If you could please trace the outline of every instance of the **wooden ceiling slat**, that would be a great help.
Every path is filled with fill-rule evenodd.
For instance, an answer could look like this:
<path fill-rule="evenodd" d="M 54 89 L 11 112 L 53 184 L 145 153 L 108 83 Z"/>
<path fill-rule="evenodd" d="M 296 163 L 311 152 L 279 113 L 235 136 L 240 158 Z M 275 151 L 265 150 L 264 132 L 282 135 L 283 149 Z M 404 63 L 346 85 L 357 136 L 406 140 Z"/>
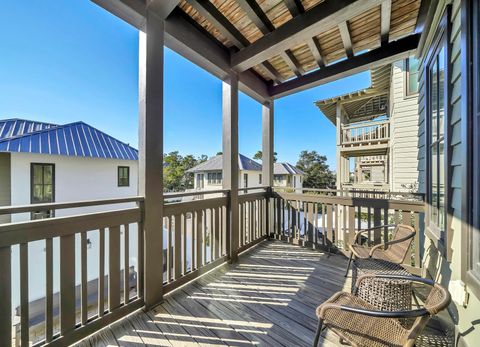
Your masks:
<path fill-rule="evenodd" d="M 257 0 L 257 2 L 263 11 L 275 28 L 277 28 L 281 26 L 293 18 L 291 14 L 283 1 L 284 0 Z"/>
<path fill-rule="evenodd" d="M 319 4 L 323 2 L 325 0 L 302 0 L 302 4 L 305 10 L 306 11 L 307 11 Z"/>
<path fill-rule="evenodd" d="M 280 73 L 269 61 L 266 61 L 262 63 L 264 70 L 267 74 L 271 80 L 278 84 L 286 79 Z"/>

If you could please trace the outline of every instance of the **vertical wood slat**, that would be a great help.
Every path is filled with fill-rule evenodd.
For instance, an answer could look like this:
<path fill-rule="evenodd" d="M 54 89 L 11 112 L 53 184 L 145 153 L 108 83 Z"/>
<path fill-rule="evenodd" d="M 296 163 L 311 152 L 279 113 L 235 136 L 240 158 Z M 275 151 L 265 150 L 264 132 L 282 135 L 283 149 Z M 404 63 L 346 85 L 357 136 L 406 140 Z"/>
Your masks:
<path fill-rule="evenodd" d="M 105 285 L 104 281 L 105 277 L 105 228 L 101 228 L 99 231 L 99 269 L 98 292 L 98 316 L 101 317 L 104 315 L 105 309 L 105 299 L 104 295 L 105 291 Z M 141 234 L 141 229 L 138 229 L 139 239 Z M 140 252 L 139 254 L 139 264 L 141 263 Z M 139 285 L 139 283 L 136 284 Z"/>
<path fill-rule="evenodd" d="M 75 328 L 75 258 L 75 235 L 60 236 L 60 331 L 61 335 L 66 335 L 67 333 Z"/>
<path fill-rule="evenodd" d="M 196 218 L 196 269 L 198 269 L 203 266 L 202 262 L 202 258 L 203 238 L 203 212 L 204 211 L 200 210 L 195 212 Z"/>
<path fill-rule="evenodd" d="M 182 243 L 181 249 L 182 259 L 181 263 L 182 267 L 182 272 L 184 276 L 187 272 L 187 231 L 186 222 L 187 222 L 186 218 L 186 214 L 180 214 L 179 217 L 180 219 Z"/>
<path fill-rule="evenodd" d="M 210 261 L 213 261 L 214 259 L 214 213 L 213 208 L 208 210 L 209 214 L 208 225 L 209 234 L 210 254 Z"/>
<path fill-rule="evenodd" d="M 138 258 L 137 262 L 138 270 L 137 278 L 138 296 L 144 298 L 144 239 L 144 234 L 143 223 L 141 222 L 137 223 L 138 229 L 137 236 L 138 248 L 137 253 L 138 251 Z"/>
<path fill-rule="evenodd" d="M 278 198 L 276 200 L 276 218 L 277 216 L 276 234 L 280 236 L 281 234 L 282 236 L 281 221 L 281 200 L 282 199 Z"/>
<path fill-rule="evenodd" d="M 215 208 L 214 211 L 215 217 L 214 221 L 215 223 L 214 227 L 215 243 L 215 259 L 218 259 L 220 256 L 220 208 Z"/>
<path fill-rule="evenodd" d="M 383 211 L 383 225 L 388 225 L 389 223 L 389 212 L 388 208 L 384 208 Z M 385 242 L 388 241 L 388 237 L 389 229 L 390 228 L 386 227 L 384 229 L 384 238 Z"/>
<path fill-rule="evenodd" d="M 109 273 L 108 280 L 109 278 L 108 291 L 108 308 L 110 312 L 119 307 L 120 305 L 120 239 L 120 226 L 109 227 Z"/>
<path fill-rule="evenodd" d="M 326 205 L 327 213 L 327 244 L 328 246 L 332 244 L 334 240 L 333 237 L 333 210 L 332 212 L 333 206 L 329 204 Z"/>
<path fill-rule="evenodd" d="M 45 307 L 45 338 L 46 342 L 50 342 L 53 338 L 53 239 L 48 237 L 45 241 L 46 265 L 46 270 Z"/>
<path fill-rule="evenodd" d="M 334 236 L 335 244 L 338 244 L 339 239 L 340 235 L 340 209 L 338 204 L 334 204 L 333 206 L 332 204 L 334 215 Z"/>
<path fill-rule="evenodd" d="M 28 243 L 23 243 L 19 245 L 20 249 L 20 301 L 21 315 L 20 319 L 21 327 L 21 346 L 29 346 L 29 300 L 28 293 L 29 289 L 28 274 Z"/>
<path fill-rule="evenodd" d="M 327 244 L 327 238 L 326 219 L 326 209 L 325 204 L 323 204 L 321 205 L 322 209 L 322 242 L 324 246 Z"/>
<path fill-rule="evenodd" d="M 316 203 L 313 204 L 314 210 L 313 214 L 314 222 L 313 229 L 314 235 L 314 239 L 313 241 L 316 247 L 318 244 L 318 204 Z"/>
<path fill-rule="evenodd" d="M 355 207 L 353 206 L 349 206 L 348 209 L 348 222 L 349 228 L 348 243 L 346 244 L 353 244 L 355 240 L 354 241 L 355 235 Z M 348 247 L 345 248 L 348 250 Z"/>
<path fill-rule="evenodd" d="M 374 208 L 374 226 L 380 226 L 381 224 L 381 209 L 379 208 Z M 374 230 L 374 244 L 376 245 L 381 243 L 381 238 L 382 230 L 379 228 Z"/>
<path fill-rule="evenodd" d="M 422 267 L 421 266 L 420 253 L 421 246 L 420 242 L 420 214 L 416 211 L 413 215 L 414 220 L 413 222 L 413 226 L 416 232 L 415 236 L 414 237 L 414 242 L 412 246 L 413 248 L 414 246 L 414 259 L 415 263 L 414 266 L 418 268 Z"/>
<path fill-rule="evenodd" d="M 241 246 L 245 245 L 245 239 L 244 222 L 245 218 L 244 211 L 244 204 L 240 202 L 239 207 L 239 245 Z"/>
<path fill-rule="evenodd" d="M 174 245 L 175 243 L 174 250 L 174 279 L 177 280 L 181 277 L 182 272 L 181 263 L 181 257 L 182 253 L 181 248 L 182 243 L 181 242 L 181 226 L 180 215 L 176 214 L 175 216 L 174 214 Z"/>
<path fill-rule="evenodd" d="M 86 326 L 88 317 L 88 303 L 87 270 L 87 232 L 80 232 L 80 245 L 81 265 L 81 269 L 80 267 L 81 273 L 81 324 Z"/>
<path fill-rule="evenodd" d="M 0 263 L 1 264 L 0 279 L 0 346 L 10 346 L 12 343 L 12 324 L 11 315 L 12 311 L 11 292 L 11 247 L 0 247 Z"/>
<path fill-rule="evenodd" d="M 172 229 L 173 227 L 173 220 L 172 216 L 170 216 L 166 219 L 167 223 L 167 262 L 166 260 L 167 266 L 166 265 L 167 275 L 167 283 L 171 281 L 173 276 L 172 272 L 173 266 L 173 241 L 172 243 L 173 235 Z"/>
<path fill-rule="evenodd" d="M 129 298 L 130 290 L 130 284 L 129 282 L 130 278 L 129 253 L 129 225 L 125 223 L 124 228 L 124 299 L 123 297 L 125 306 L 129 301 L 131 299 Z"/>

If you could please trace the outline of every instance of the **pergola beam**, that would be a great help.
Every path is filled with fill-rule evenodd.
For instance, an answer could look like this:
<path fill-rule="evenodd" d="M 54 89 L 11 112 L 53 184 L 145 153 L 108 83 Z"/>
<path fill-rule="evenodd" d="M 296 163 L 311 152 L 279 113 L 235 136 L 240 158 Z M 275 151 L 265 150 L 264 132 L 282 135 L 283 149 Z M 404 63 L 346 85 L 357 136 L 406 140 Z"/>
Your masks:
<path fill-rule="evenodd" d="M 263 34 L 267 34 L 270 32 L 275 30 L 275 28 L 271 22 L 258 4 L 255 0 L 235 0 L 238 4 L 246 13 L 248 17 L 257 27 Z"/>
<path fill-rule="evenodd" d="M 321 68 L 325 66 L 325 61 L 321 53 L 321 48 L 318 40 L 314 37 L 307 39 L 307 43 L 311 52 L 314 57 L 317 64 L 319 68 Z"/>
<path fill-rule="evenodd" d="M 296 17 L 298 15 L 305 12 L 305 10 L 301 1 L 299 0 L 284 0 L 284 2 L 290 13 L 291 13 L 292 17 Z"/>
<path fill-rule="evenodd" d="M 282 52 L 280 55 L 297 77 L 300 77 L 304 72 L 303 68 L 301 66 L 293 54 L 290 50 L 289 50 Z"/>
<path fill-rule="evenodd" d="M 320 4 L 308 11 L 295 17 L 269 34 L 259 39 L 255 42 L 236 53 L 232 54 L 231 63 L 232 68 L 238 71 L 244 71 L 260 63 L 317 35 L 320 31 L 324 31 L 336 26 L 340 23 L 348 20 L 376 6 L 382 5 L 383 0 L 337 0 L 333 1 L 327 1 Z"/>
<path fill-rule="evenodd" d="M 390 24 L 391 20 L 391 7 L 392 5 L 391 0 L 385 0 L 381 5 L 381 44 L 384 45 L 388 43 L 389 41 Z"/>
<path fill-rule="evenodd" d="M 407 57 L 415 51 L 418 45 L 420 34 L 414 34 L 390 43 L 373 50 L 336 63 L 297 78 L 269 88 L 270 95 L 274 98 L 278 98 L 327 83 L 336 80 L 364 71 L 380 66 L 392 63 L 396 61 Z"/>
<path fill-rule="evenodd" d="M 340 23 L 339 22 L 338 26 L 342 40 L 345 50 L 347 57 L 349 58 L 353 57 L 353 47 L 347 21 L 344 21 Z"/>
<path fill-rule="evenodd" d="M 272 64 L 267 61 L 265 61 L 262 65 L 264 69 L 267 74 L 274 82 L 278 84 L 284 80 L 283 76 L 272 66 Z"/>
<path fill-rule="evenodd" d="M 171 49 L 205 70 L 222 80 L 228 77 L 231 71 L 230 64 L 230 52 L 225 48 L 220 45 L 218 41 L 197 25 L 192 24 L 193 20 L 177 7 L 165 21 L 165 46 Z M 90 0 L 122 19 L 139 30 L 145 31 L 146 4 L 145 0 Z M 244 71 L 238 75 L 239 83 L 239 89 L 256 100 L 262 103 L 270 99 L 267 87 L 267 83 L 257 74 L 251 71 Z"/>

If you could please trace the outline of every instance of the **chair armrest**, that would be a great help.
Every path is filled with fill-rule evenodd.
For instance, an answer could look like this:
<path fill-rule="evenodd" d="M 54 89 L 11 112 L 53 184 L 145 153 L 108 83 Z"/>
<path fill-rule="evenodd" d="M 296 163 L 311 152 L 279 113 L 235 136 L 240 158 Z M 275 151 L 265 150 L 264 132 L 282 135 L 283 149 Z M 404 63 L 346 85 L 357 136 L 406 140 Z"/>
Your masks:
<path fill-rule="evenodd" d="M 366 232 L 378 229 L 387 227 L 388 228 L 396 227 L 396 225 L 394 224 L 388 224 L 384 225 L 381 225 L 359 230 L 360 231 L 355 232 L 354 243 L 355 244 L 356 244 L 360 235 Z"/>
<path fill-rule="evenodd" d="M 372 247 L 370 251 L 369 256 L 372 257 L 375 251 L 383 247 L 387 247 L 387 246 L 403 242 L 415 236 L 416 232 L 412 232 L 412 233 L 402 238 L 396 240 L 388 241 L 383 244 L 375 245 L 377 246 Z"/>
<path fill-rule="evenodd" d="M 385 311 L 373 310 L 361 308 L 353 307 L 331 303 L 327 303 L 322 306 L 319 313 L 319 319 L 325 319 L 326 313 L 329 310 L 335 310 L 349 312 L 361 315 L 364 315 L 372 317 L 387 318 L 408 318 L 424 316 L 430 313 L 424 308 L 416 309 L 412 310 L 392 311 Z"/>

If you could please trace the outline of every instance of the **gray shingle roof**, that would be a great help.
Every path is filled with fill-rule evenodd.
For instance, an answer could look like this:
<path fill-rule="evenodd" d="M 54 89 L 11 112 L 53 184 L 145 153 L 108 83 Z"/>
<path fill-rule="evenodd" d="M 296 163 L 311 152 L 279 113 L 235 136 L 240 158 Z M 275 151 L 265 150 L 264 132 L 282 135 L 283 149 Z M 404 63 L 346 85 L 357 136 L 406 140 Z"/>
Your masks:
<path fill-rule="evenodd" d="M 274 163 L 274 174 L 297 174 L 302 175 L 306 174 L 304 172 L 293 165 L 288 163 Z"/>
<path fill-rule="evenodd" d="M 223 167 L 223 155 L 218 155 L 186 171 L 190 173 L 208 171 L 221 171 Z M 262 166 L 258 163 L 251 159 L 239 153 L 238 166 L 239 164 L 239 170 L 260 171 L 262 170 Z"/>

